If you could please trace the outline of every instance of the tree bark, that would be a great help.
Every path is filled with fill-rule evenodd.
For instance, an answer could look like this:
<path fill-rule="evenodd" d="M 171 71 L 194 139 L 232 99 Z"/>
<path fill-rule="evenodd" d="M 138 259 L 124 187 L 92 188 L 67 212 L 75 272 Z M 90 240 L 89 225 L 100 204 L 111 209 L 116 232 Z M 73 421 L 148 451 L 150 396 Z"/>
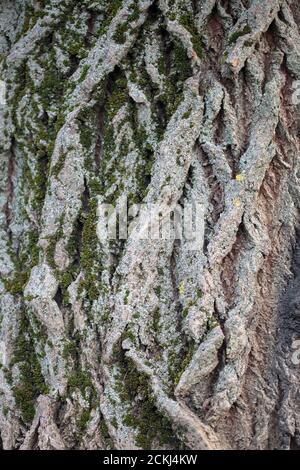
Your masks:
<path fill-rule="evenodd" d="M 294 449 L 300 447 L 299 371 L 297 341 L 300 337 L 299 307 L 300 251 L 299 222 L 299 150 L 300 10 L 297 0 L 86 0 L 79 2 L 68 0 L 0 0 L 0 97 L 0 205 L 0 429 L 3 449 Z M 126 196 L 128 205 L 155 204 L 164 220 L 178 205 L 199 204 L 202 209 L 201 227 L 196 227 L 201 242 L 195 248 L 187 238 L 138 239 L 133 236 L 112 240 L 101 236 L 104 221 L 99 209 L 103 203 L 119 207 Z M 128 221 L 136 223 L 133 235 L 143 228 L 145 219 L 141 207 Z"/>

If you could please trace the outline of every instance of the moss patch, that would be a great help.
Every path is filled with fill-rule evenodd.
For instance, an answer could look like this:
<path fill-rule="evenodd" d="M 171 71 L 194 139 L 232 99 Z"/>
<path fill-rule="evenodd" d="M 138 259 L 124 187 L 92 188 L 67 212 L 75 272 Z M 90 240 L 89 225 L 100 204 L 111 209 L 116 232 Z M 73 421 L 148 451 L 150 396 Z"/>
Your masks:
<path fill-rule="evenodd" d="M 20 374 L 19 383 L 13 386 L 13 391 L 17 407 L 20 409 L 24 423 L 28 425 L 30 424 L 34 417 L 35 409 L 35 401 L 39 395 L 48 393 L 48 389 L 45 383 L 34 345 L 34 333 L 25 312 L 23 312 L 21 318 L 19 334 L 18 338 L 16 342 L 16 347 L 11 367 L 15 364 L 19 365 Z"/>
<path fill-rule="evenodd" d="M 244 35 L 251 33 L 252 31 L 251 27 L 248 25 L 246 25 L 243 29 L 232 34 L 230 36 L 228 40 L 228 44 L 234 44 L 237 40 L 238 38 Z"/>
<path fill-rule="evenodd" d="M 168 369 L 170 377 L 174 385 L 177 385 L 183 372 L 189 364 L 192 358 L 194 351 L 195 347 L 193 342 L 191 342 L 182 347 L 182 349 L 178 354 L 178 351 L 174 352 L 170 352 L 168 356 Z"/>
<path fill-rule="evenodd" d="M 203 55 L 203 53 L 202 42 L 194 22 L 194 17 L 192 13 L 188 12 L 187 12 L 181 16 L 179 21 L 182 26 L 191 34 L 191 39 L 193 46 L 194 50 L 200 59 Z"/>
<path fill-rule="evenodd" d="M 159 411 L 156 406 L 154 397 L 153 397 L 149 383 L 149 379 L 145 374 L 138 372 L 132 360 L 125 357 L 123 361 L 119 381 L 119 393 L 123 400 L 127 401 L 131 404 L 136 402 L 131 411 L 126 414 L 123 421 L 127 426 L 131 426 L 137 429 L 138 433 L 136 439 L 136 444 L 143 449 L 152 449 L 154 444 L 165 445 L 170 445 L 177 449 L 180 443 L 174 435 L 170 420 Z"/>

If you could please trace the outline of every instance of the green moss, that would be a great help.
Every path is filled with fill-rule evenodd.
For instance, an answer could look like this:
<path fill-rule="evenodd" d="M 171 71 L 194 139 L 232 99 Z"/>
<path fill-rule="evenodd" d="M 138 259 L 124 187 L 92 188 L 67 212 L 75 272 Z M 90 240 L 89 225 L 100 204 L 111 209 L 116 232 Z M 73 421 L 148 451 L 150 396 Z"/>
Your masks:
<path fill-rule="evenodd" d="M 194 18 L 193 14 L 189 12 L 186 12 L 181 16 L 179 21 L 182 26 L 184 26 L 187 31 L 191 34 L 191 39 L 193 44 L 193 48 L 200 59 L 203 55 L 203 51 L 201 39 L 199 36 L 199 32 L 198 32 L 194 22 Z"/>
<path fill-rule="evenodd" d="M 148 186 L 151 179 L 152 169 L 154 158 L 154 151 L 152 147 L 148 142 L 148 136 L 146 130 L 139 122 L 137 114 L 137 108 L 134 102 L 129 102 L 128 109 L 128 115 L 133 131 L 133 137 L 137 152 L 139 153 L 139 157 L 135 166 L 134 181 L 133 179 L 134 191 L 128 195 L 129 204 L 140 204 L 146 196 L 148 191 Z"/>
<path fill-rule="evenodd" d="M 149 378 L 144 374 L 137 371 L 132 360 L 126 358 L 123 362 L 120 375 L 119 383 L 122 399 L 128 401 L 130 404 L 135 403 L 135 405 L 131 412 L 128 411 L 123 418 L 123 423 L 131 427 L 135 427 L 138 431 L 136 439 L 136 444 L 145 449 L 151 449 L 154 443 L 161 445 L 171 445 L 176 448 L 179 444 L 172 429 L 169 419 L 162 414 L 157 408 L 149 383 Z"/>
<path fill-rule="evenodd" d="M 198 299 L 202 297 L 203 295 L 203 293 L 201 289 L 197 288 L 196 292 L 196 296 Z"/>
<path fill-rule="evenodd" d="M 13 295 L 22 294 L 25 287 L 29 279 L 29 271 L 21 271 L 16 273 L 13 279 L 3 279 L 3 282 L 6 290 Z"/>
<path fill-rule="evenodd" d="M 84 370 L 78 362 L 78 358 L 81 352 L 82 348 L 81 341 L 81 336 L 77 331 L 74 336 L 66 342 L 64 346 L 62 355 L 65 360 L 72 359 L 72 363 L 75 364 L 74 369 L 69 377 L 68 384 L 67 395 L 70 396 L 73 392 L 79 391 L 84 399 L 88 402 L 89 406 L 88 410 L 85 409 L 85 416 L 89 415 L 92 409 L 96 407 L 98 403 L 97 393 L 92 383 L 92 376 L 88 370 Z"/>
<path fill-rule="evenodd" d="M 28 296 L 24 296 L 24 300 L 28 302 L 32 301 L 33 299 L 34 301 L 35 296 L 31 295 L 26 295 Z"/>
<path fill-rule="evenodd" d="M 26 257 L 29 258 L 30 267 L 32 267 L 38 264 L 39 260 L 39 249 L 38 244 L 37 246 L 39 236 L 37 230 L 30 230 L 27 235 L 28 240 L 26 250 Z M 24 262 L 23 260 L 22 263 Z"/>
<path fill-rule="evenodd" d="M 134 334 L 128 326 L 127 327 L 123 333 L 122 334 L 121 338 L 121 342 L 127 339 L 129 339 L 134 345 L 136 342 L 136 338 Z"/>
<path fill-rule="evenodd" d="M 41 9 L 39 9 L 35 10 L 33 6 L 29 5 L 26 5 L 25 8 L 24 21 L 22 29 L 18 37 L 19 38 L 26 34 L 30 29 L 32 29 L 37 22 L 40 18 L 43 18 L 46 13 Z"/>
<path fill-rule="evenodd" d="M 66 157 L 64 153 L 62 151 L 59 156 L 59 158 L 57 162 L 52 168 L 51 172 L 51 176 L 55 176 L 57 177 L 61 171 L 64 165 L 65 159 Z"/>
<path fill-rule="evenodd" d="M 22 295 L 29 279 L 32 267 L 38 263 L 39 257 L 39 249 L 37 245 L 38 237 L 38 232 L 35 230 L 31 230 L 20 240 L 20 244 L 17 251 L 12 246 L 9 250 L 10 257 L 14 264 L 14 274 L 12 278 L 7 277 L 3 279 L 4 286 L 9 293 L 13 295 Z"/>
<path fill-rule="evenodd" d="M 153 314 L 152 321 L 152 330 L 157 333 L 159 331 L 161 316 L 160 309 L 158 308 L 156 308 Z"/>
<path fill-rule="evenodd" d="M 251 27 L 248 25 L 247 25 L 242 29 L 244 30 L 238 31 L 236 32 L 231 35 L 228 40 L 228 44 L 234 44 L 237 40 L 238 38 L 244 35 L 251 33 L 252 31 Z"/>
<path fill-rule="evenodd" d="M 189 308 L 187 307 L 185 307 L 182 312 L 182 314 L 184 318 L 187 317 L 189 310 Z"/>
<path fill-rule="evenodd" d="M 106 423 L 103 416 L 102 414 L 99 426 L 101 434 L 102 442 L 103 440 L 107 448 L 112 449 L 113 447 L 113 443 L 111 438 L 110 437 L 109 431 Z"/>
<path fill-rule="evenodd" d="M 129 304 L 128 303 L 128 298 L 130 293 L 129 289 L 126 289 L 126 290 L 123 302 L 124 302 L 125 305 Z"/>
<path fill-rule="evenodd" d="M 15 126 L 17 132 L 22 132 L 22 130 L 19 126 L 19 123 L 17 117 L 17 109 L 21 100 L 26 93 L 26 88 L 30 85 L 31 81 L 30 79 L 28 70 L 25 63 L 23 62 L 15 69 L 15 81 L 16 87 L 15 85 L 14 93 L 10 100 L 9 104 L 11 108 L 12 121 Z"/>
<path fill-rule="evenodd" d="M 176 13 L 174 12 L 168 12 L 168 13 L 167 15 L 170 21 L 175 21 L 176 19 Z"/>
<path fill-rule="evenodd" d="M 131 427 L 135 427 L 136 423 L 136 421 L 132 415 L 132 414 L 129 413 L 124 416 L 122 421 L 125 426 Z"/>
<path fill-rule="evenodd" d="M 220 60 L 220 64 L 224 64 L 226 61 L 228 57 L 228 53 L 226 50 Z"/>
<path fill-rule="evenodd" d="M 78 117 L 79 124 L 80 140 L 83 149 L 89 150 L 91 148 L 94 141 L 94 137 L 95 121 L 93 109 L 87 107 L 87 108 L 83 109 Z"/>
<path fill-rule="evenodd" d="M 47 153 L 40 155 L 39 154 L 36 162 L 35 173 L 36 171 L 33 181 L 33 187 L 35 195 L 32 205 L 34 210 L 36 210 L 40 215 L 45 197 L 48 174 L 48 167 L 49 161 Z"/>
<path fill-rule="evenodd" d="M 107 425 L 103 417 L 102 418 L 100 422 L 100 425 L 99 425 L 102 437 L 104 438 L 108 438 L 110 437 Z"/>
<path fill-rule="evenodd" d="M 57 242 L 63 237 L 63 214 L 58 221 L 58 228 L 56 233 L 48 239 L 48 244 L 46 250 L 46 256 L 47 262 L 52 269 L 56 270 L 56 266 L 54 258 L 55 256 L 55 251 Z"/>
<path fill-rule="evenodd" d="M 110 316 L 110 311 L 109 309 L 105 309 L 103 313 L 102 314 L 101 319 L 103 323 L 105 323 L 109 320 Z"/>
<path fill-rule="evenodd" d="M 140 12 L 138 6 L 136 2 L 133 2 L 129 7 L 129 11 L 131 12 L 129 16 L 128 17 L 128 22 L 132 22 L 136 21 L 139 17 L 140 16 Z"/>
<path fill-rule="evenodd" d="M 113 83 L 110 93 L 109 93 L 106 105 L 107 107 L 107 123 L 111 124 L 111 120 L 115 115 L 120 108 L 128 101 L 129 93 L 128 95 L 127 81 L 125 75 L 121 74 Z"/>
<path fill-rule="evenodd" d="M 182 99 L 183 87 L 184 82 L 192 75 L 191 63 L 186 50 L 179 41 L 174 39 L 172 44 L 170 44 L 171 53 L 170 54 L 170 64 L 169 68 L 166 68 L 163 52 L 161 57 L 159 69 L 161 75 L 165 76 L 165 84 L 164 93 L 160 96 L 159 103 L 164 108 L 165 122 L 163 123 L 158 120 L 159 126 L 167 124 L 177 108 Z M 158 129 L 158 134 L 162 131 Z"/>
<path fill-rule="evenodd" d="M 79 83 L 83 82 L 85 79 L 87 75 L 89 69 L 89 65 L 87 64 L 85 64 L 82 69 L 82 71 L 79 79 Z"/>
<path fill-rule="evenodd" d="M 163 276 L 164 274 L 164 269 L 161 267 L 157 267 L 157 271 L 159 275 L 159 276 Z M 166 181 L 170 181 L 171 180 L 167 179 L 171 177 L 167 177 Z"/>
<path fill-rule="evenodd" d="M 35 349 L 33 340 L 34 334 L 31 325 L 24 311 L 21 318 L 18 340 L 17 338 L 13 360 L 11 367 L 15 364 L 18 364 L 20 372 L 19 382 L 13 386 L 13 391 L 17 407 L 20 409 L 24 423 L 28 425 L 30 424 L 34 416 L 35 410 L 35 403 L 36 399 L 39 395 L 48 393 L 48 389 L 45 383 Z"/>
<path fill-rule="evenodd" d="M 54 259 L 55 249 L 57 241 L 55 236 L 49 242 L 46 249 L 46 256 L 47 262 L 54 270 L 56 267 L 56 265 Z"/>
<path fill-rule="evenodd" d="M 115 416 L 112 420 L 112 424 L 117 430 L 118 426 L 118 422 Z"/>
<path fill-rule="evenodd" d="M 32 207 L 36 212 L 36 218 L 39 219 L 44 201 L 49 173 L 49 162 L 53 150 L 57 129 L 58 123 L 61 124 L 62 116 L 56 117 L 53 111 L 56 107 L 60 106 L 61 97 L 64 91 L 65 78 L 56 65 L 56 60 L 54 51 L 47 55 L 47 59 L 43 60 L 40 64 L 44 72 L 43 80 L 38 85 L 33 82 L 29 74 L 26 64 L 24 63 L 16 70 L 16 81 L 17 85 L 12 98 L 12 119 L 16 129 L 15 134 L 16 139 L 23 142 L 23 151 L 25 158 L 23 167 L 22 186 L 26 195 L 30 188 Z M 17 118 L 17 111 L 20 101 L 24 95 L 34 95 L 30 102 L 30 107 L 26 115 L 30 113 L 30 122 L 23 120 L 23 114 Z M 52 113 L 51 117 L 47 114 L 50 107 Z M 36 156 L 35 162 L 32 161 L 32 156 Z M 29 157 L 31 161 L 29 166 L 28 161 Z"/>
<path fill-rule="evenodd" d="M 3 371 L 6 382 L 11 386 L 13 385 L 13 381 L 12 372 L 10 369 L 4 368 Z"/>
<path fill-rule="evenodd" d="M 189 118 L 191 114 L 191 110 L 188 110 L 190 111 L 186 111 L 183 115 L 182 118 L 184 119 L 188 119 Z"/>
<path fill-rule="evenodd" d="M 81 22 L 84 21 L 84 16 L 80 18 L 77 25 L 73 22 L 73 15 L 66 16 L 65 21 L 61 25 L 60 31 L 59 46 L 62 49 L 66 55 L 71 56 L 71 59 L 84 59 L 87 55 L 87 46 L 84 33 L 81 27 Z M 72 34 L 70 34 L 70 29 L 72 29 Z M 74 27 L 74 26 L 76 27 L 76 31 Z"/>
<path fill-rule="evenodd" d="M 206 334 L 210 332 L 214 328 L 219 325 L 218 321 L 213 317 L 211 317 L 207 319 L 206 328 Z"/>
<path fill-rule="evenodd" d="M 66 360 L 75 355 L 77 350 L 76 345 L 73 341 L 67 342 L 64 346 L 62 354 L 62 357 Z"/>
<path fill-rule="evenodd" d="M 89 372 L 81 369 L 82 368 L 78 368 L 78 370 L 76 370 L 70 375 L 68 383 L 68 389 L 69 393 L 73 393 L 74 391 L 79 390 L 84 398 L 87 398 L 87 394 L 88 390 L 86 389 L 92 389 L 92 387 L 91 376 Z"/>
<path fill-rule="evenodd" d="M 161 286 L 157 286 L 159 287 L 154 288 L 154 292 L 156 293 L 157 297 L 160 297 L 161 293 Z"/>
<path fill-rule="evenodd" d="M 153 449 L 153 442 L 157 442 L 161 445 L 170 445 L 176 448 L 180 445 L 175 435 L 171 425 L 171 421 L 164 415 L 157 410 L 154 398 L 150 395 L 148 395 L 140 409 L 138 424 L 139 431 L 136 440 L 136 444 L 143 449 Z"/>
<path fill-rule="evenodd" d="M 72 283 L 74 279 L 71 271 L 66 271 L 62 273 L 60 278 L 61 286 L 66 289 L 68 288 L 71 283 Z"/>
<path fill-rule="evenodd" d="M 102 23 L 98 32 L 99 35 L 103 35 L 106 31 L 109 25 L 113 19 L 116 15 L 123 2 L 122 0 L 112 0 L 110 1 L 109 1 L 105 9 L 104 14 L 104 18 Z"/>
<path fill-rule="evenodd" d="M 168 358 L 168 369 L 170 377 L 174 385 L 177 385 L 183 372 L 189 364 L 192 358 L 194 352 L 195 346 L 193 342 L 190 343 L 183 347 L 179 354 L 178 351 L 170 352 Z"/>
<path fill-rule="evenodd" d="M 31 323 L 33 330 L 34 334 L 33 332 L 34 337 L 38 340 L 39 346 L 39 357 L 45 357 L 45 353 L 44 349 L 46 344 L 48 340 L 48 334 L 46 326 L 38 319 L 35 315 L 31 314 Z"/>
<path fill-rule="evenodd" d="M 120 44 L 124 44 L 126 42 L 127 36 L 126 38 L 126 33 L 128 30 L 128 25 L 127 23 L 123 23 L 123 24 L 118 25 L 114 34 L 113 33 L 113 38 L 115 41 L 116 42 Z"/>
<path fill-rule="evenodd" d="M 186 79 L 192 75 L 190 60 L 187 56 L 187 52 L 184 48 L 181 43 L 175 41 L 173 48 L 173 70 L 172 77 L 173 81 L 178 80 L 178 84 L 172 83 L 178 86 L 179 84 L 179 90 L 182 90 L 182 84 Z"/>
<path fill-rule="evenodd" d="M 44 75 L 43 79 L 38 89 L 39 96 L 43 105 L 44 109 L 47 109 L 60 99 L 61 99 L 64 91 L 64 81 L 65 77 L 64 75 L 56 64 L 54 55 L 51 54 L 50 64 L 45 64 Z"/>
<path fill-rule="evenodd" d="M 82 433 L 85 431 L 85 430 L 90 419 L 91 415 L 91 410 L 83 410 L 78 420 L 77 421 L 77 426 L 81 434 Z"/>
<path fill-rule="evenodd" d="M 100 293 L 100 280 L 99 275 L 101 275 L 101 268 L 97 262 L 98 245 L 99 245 L 96 232 L 97 216 L 97 199 L 90 199 L 89 204 L 89 212 L 83 227 L 82 238 L 82 244 L 80 256 L 80 264 L 84 271 L 84 279 L 81 283 L 81 289 L 86 289 L 87 297 L 90 301 L 96 300 Z"/>

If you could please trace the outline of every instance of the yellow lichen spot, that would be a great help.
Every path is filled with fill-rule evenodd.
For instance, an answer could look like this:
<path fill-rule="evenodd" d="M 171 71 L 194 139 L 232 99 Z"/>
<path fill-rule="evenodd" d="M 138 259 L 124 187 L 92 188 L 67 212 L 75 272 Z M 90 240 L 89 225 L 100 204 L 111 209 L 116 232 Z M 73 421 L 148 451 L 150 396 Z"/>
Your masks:
<path fill-rule="evenodd" d="M 240 199 L 236 198 L 233 199 L 233 204 L 235 207 L 239 207 L 241 206 L 241 202 Z"/>
<path fill-rule="evenodd" d="M 244 179 L 244 175 L 242 174 L 237 174 L 235 178 L 236 180 L 237 181 L 242 182 Z"/>
<path fill-rule="evenodd" d="M 184 294 L 185 290 L 185 284 L 183 280 L 179 285 L 179 289 L 177 290 L 179 290 L 179 294 L 182 295 Z"/>

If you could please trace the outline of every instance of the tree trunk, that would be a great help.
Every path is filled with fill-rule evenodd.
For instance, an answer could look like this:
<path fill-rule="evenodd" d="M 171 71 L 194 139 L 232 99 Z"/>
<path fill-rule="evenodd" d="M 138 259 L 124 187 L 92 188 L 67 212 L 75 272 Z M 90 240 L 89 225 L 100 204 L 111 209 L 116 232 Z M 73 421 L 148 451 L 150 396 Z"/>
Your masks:
<path fill-rule="evenodd" d="M 300 241 L 299 143 L 300 13 L 298 0 L 63 0 L 0 0 L 0 51 L 1 55 L 0 100 L 0 205 L 0 428 L 3 449 L 249 449 L 300 448 L 299 351 L 300 327 L 299 317 Z M 202 214 L 195 228 L 197 244 L 187 237 L 138 238 L 145 225 L 159 215 L 161 224 L 179 207 L 183 208 L 199 206 Z M 104 237 L 106 223 L 103 203 L 121 208 L 126 197 L 129 209 L 136 205 L 127 222 L 135 223 L 131 236 Z"/>

